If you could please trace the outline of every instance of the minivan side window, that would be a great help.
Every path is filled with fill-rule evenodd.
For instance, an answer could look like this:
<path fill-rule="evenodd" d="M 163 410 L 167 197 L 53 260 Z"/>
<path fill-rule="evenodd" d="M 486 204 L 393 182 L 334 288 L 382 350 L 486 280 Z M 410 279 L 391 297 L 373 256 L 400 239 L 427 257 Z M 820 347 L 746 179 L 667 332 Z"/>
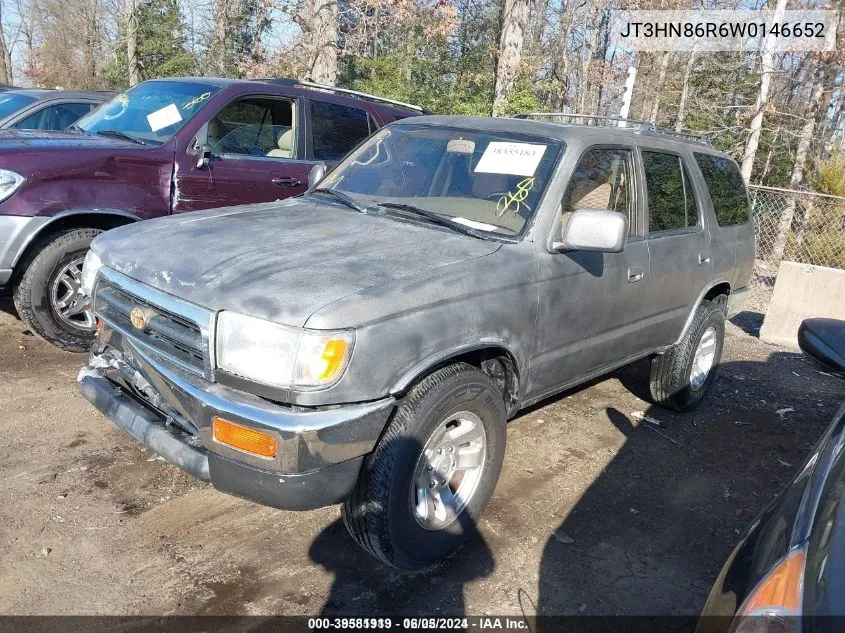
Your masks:
<path fill-rule="evenodd" d="M 632 154 L 630 150 L 614 148 L 590 148 L 582 155 L 571 177 L 562 201 L 562 212 L 569 213 L 581 208 L 607 209 L 625 214 L 629 219 L 629 225 L 633 233 L 636 223 L 632 184 Z"/>
<path fill-rule="evenodd" d="M 311 100 L 311 112 L 313 135 L 313 150 L 315 159 L 322 160 L 338 161 L 370 135 L 370 123 L 368 115 L 365 111 L 356 108 L 325 102 Z"/>
<path fill-rule="evenodd" d="M 691 185 L 681 158 L 676 155 L 650 151 L 642 151 L 645 175 L 649 215 L 649 233 L 682 229 L 698 226 L 698 214 Z"/>
<path fill-rule="evenodd" d="M 695 159 L 701 171 L 709 191 L 711 200 L 719 226 L 739 225 L 744 224 L 749 220 L 750 212 L 746 188 L 741 174 L 736 164 L 727 158 L 700 153 L 694 153 Z"/>

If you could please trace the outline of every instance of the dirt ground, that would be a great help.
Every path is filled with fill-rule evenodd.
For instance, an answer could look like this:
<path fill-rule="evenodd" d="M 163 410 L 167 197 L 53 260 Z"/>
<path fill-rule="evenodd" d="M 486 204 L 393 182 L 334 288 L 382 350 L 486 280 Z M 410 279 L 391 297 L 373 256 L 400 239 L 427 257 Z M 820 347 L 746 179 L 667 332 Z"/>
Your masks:
<path fill-rule="evenodd" d="M 27 334 L 19 320 L 0 310 L 0 614 L 410 614 L 612 614 L 689 615 L 698 613 L 723 561 L 753 517 L 796 472 L 845 395 L 845 384 L 821 373 L 798 353 L 765 345 L 755 337 L 753 319 L 739 327 L 731 323 L 720 375 L 704 404 L 694 413 L 678 415 L 650 406 L 646 400 L 648 363 L 640 363 L 531 409 L 510 423 L 505 467 L 492 502 L 478 526 L 478 539 L 433 571 L 411 575 L 384 568 L 357 548 L 341 526 L 337 507 L 302 513 L 276 511 L 229 497 L 160 461 L 92 409 L 76 391 L 76 376 L 84 357 L 60 352 Z M 661 421 L 663 428 L 640 422 L 632 413 L 640 411 Z"/>

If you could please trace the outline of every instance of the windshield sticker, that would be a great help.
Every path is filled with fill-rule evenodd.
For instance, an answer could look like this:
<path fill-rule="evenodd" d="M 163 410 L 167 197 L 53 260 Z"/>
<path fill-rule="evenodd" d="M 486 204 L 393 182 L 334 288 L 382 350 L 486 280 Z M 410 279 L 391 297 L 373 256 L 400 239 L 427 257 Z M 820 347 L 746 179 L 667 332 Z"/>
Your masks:
<path fill-rule="evenodd" d="M 477 173 L 488 173 L 525 176 L 529 177 L 533 176 L 548 145 L 507 142 L 490 142 L 474 170 Z"/>
<path fill-rule="evenodd" d="M 480 230 L 489 231 L 494 231 L 498 230 L 498 226 L 475 221 L 462 217 L 455 217 L 451 219 L 457 223 L 464 225 L 468 227 Z"/>
<path fill-rule="evenodd" d="M 447 153 L 470 154 L 474 153 L 475 147 L 474 141 L 465 139 L 450 139 L 447 144 Z"/>
<path fill-rule="evenodd" d="M 152 131 L 155 132 L 159 130 L 182 121 L 181 115 L 176 105 L 172 103 L 148 115 L 147 120 Z"/>
<path fill-rule="evenodd" d="M 210 92 L 206 92 L 183 104 L 182 107 L 183 110 L 191 110 L 199 104 L 207 100 L 211 97 L 212 93 Z"/>
<path fill-rule="evenodd" d="M 509 210 L 515 214 L 519 213 L 521 206 L 529 207 L 524 202 L 533 188 L 535 183 L 535 178 L 530 177 L 523 180 L 518 183 L 515 192 L 508 192 L 501 197 L 497 203 L 497 217 L 501 217 Z"/>

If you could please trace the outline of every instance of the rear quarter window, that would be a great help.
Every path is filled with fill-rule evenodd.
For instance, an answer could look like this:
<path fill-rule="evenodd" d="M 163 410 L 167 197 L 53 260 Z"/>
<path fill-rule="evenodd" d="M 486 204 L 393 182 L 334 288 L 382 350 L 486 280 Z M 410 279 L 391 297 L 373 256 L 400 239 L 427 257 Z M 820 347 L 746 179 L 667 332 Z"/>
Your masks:
<path fill-rule="evenodd" d="M 741 225 L 748 222 L 750 215 L 749 205 L 746 188 L 740 171 L 734 162 L 726 158 L 700 153 L 693 153 L 708 189 L 717 220 L 719 226 Z"/>

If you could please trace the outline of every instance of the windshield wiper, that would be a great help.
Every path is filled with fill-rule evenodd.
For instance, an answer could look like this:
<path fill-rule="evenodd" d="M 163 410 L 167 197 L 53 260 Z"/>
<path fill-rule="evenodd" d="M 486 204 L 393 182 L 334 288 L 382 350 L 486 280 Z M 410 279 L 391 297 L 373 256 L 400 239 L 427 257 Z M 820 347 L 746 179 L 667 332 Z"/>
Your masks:
<path fill-rule="evenodd" d="M 96 134 L 104 136 L 119 138 L 133 142 L 137 144 L 146 145 L 146 143 L 142 140 L 120 131 L 107 129 L 108 130 L 98 130 Z"/>
<path fill-rule="evenodd" d="M 483 232 L 460 223 L 443 217 L 433 212 L 411 205 L 403 203 L 384 202 L 377 205 L 380 207 L 406 211 L 425 218 L 433 223 L 450 228 L 458 232 L 480 239 L 491 239 L 491 237 Z"/>
<path fill-rule="evenodd" d="M 345 205 L 361 213 L 365 214 L 369 212 L 369 209 L 345 193 L 328 188 L 317 188 L 312 191 L 312 193 L 324 193 L 330 195 Z"/>

